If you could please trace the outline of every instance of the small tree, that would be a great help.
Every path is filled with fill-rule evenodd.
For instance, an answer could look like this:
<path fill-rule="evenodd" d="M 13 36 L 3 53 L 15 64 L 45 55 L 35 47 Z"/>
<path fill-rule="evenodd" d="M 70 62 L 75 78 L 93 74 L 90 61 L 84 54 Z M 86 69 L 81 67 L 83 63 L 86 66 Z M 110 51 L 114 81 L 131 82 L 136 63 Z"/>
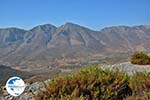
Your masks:
<path fill-rule="evenodd" d="M 150 58 L 146 53 L 142 52 L 136 52 L 132 55 L 131 56 L 131 62 L 132 64 L 145 65 L 149 65 L 150 63 Z"/>

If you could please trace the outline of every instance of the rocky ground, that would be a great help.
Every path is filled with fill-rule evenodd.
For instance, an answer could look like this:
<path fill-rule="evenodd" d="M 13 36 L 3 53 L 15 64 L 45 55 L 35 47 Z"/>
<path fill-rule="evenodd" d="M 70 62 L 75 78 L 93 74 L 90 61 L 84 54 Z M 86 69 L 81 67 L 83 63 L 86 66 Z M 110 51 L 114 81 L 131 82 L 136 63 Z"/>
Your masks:
<path fill-rule="evenodd" d="M 150 65 L 134 65 L 129 62 L 125 62 L 123 63 L 111 65 L 105 65 L 101 66 L 102 68 L 107 69 L 107 68 L 112 69 L 117 69 L 121 71 L 123 71 L 129 74 L 130 75 L 132 75 L 137 72 L 142 72 L 146 71 L 149 72 L 150 70 Z"/>
<path fill-rule="evenodd" d="M 18 97 L 14 97 L 8 94 L 6 90 L 5 91 L 5 87 L 2 92 L 4 96 L 2 96 L 1 95 L 0 100 L 35 100 L 35 95 L 39 92 L 44 90 L 48 84 L 49 82 L 49 80 L 47 80 L 45 81 L 32 83 L 32 84 L 27 83 L 26 86 L 24 93 L 20 96 Z"/>
<path fill-rule="evenodd" d="M 17 97 L 13 97 L 9 95 L 6 91 L 7 90 L 3 90 L 2 92 L 4 96 L 2 96 L 1 95 L 0 100 L 35 100 L 34 96 L 39 92 L 45 89 L 45 88 L 48 84 L 49 80 L 46 80 L 46 81 L 31 83 L 33 84 L 26 84 L 26 88 L 25 91 L 21 96 Z M 125 62 L 123 63 L 111 65 L 104 65 L 100 66 L 104 69 L 108 69 L 106 68 L 113 69 L 119 69 L 119 70 L 127 72 L 129 75 L 133 75 L 134 73 L 139 72 L 150 71 L 150 65 L 134 65 L 129 62 Z"/>

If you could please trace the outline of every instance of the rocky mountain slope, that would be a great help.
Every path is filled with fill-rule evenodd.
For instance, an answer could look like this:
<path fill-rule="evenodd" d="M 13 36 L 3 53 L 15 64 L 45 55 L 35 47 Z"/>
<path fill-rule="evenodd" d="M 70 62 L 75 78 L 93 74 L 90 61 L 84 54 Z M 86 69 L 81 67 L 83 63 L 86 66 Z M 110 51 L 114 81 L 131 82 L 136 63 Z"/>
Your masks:
<path fill-rule="evenodd" d="M 40 25 L 33 28 L 29 30 L 25 30 L 17 28 L 10 28 L 0 29 L 0 63 L 3 64 L 16 66 L 26 64 L 24 63 L 35 61 L 40 62 L 45 60 L 49 60 L 54 57 L 59 57 L 67 55 L 68 56 L 73 56 L 77 55 L 78 56 L 87 55 L 90 53 L 98 53 L 102 54 L 107 53 L 116 53 L 121 52 L 125 53 L 139 50 L 142 51 L 149 51 L 150 49 L 150 26 L 145 26 L 145 25 L 129 27 L 130 26 L 118 26 L 108 27 L 103 29 L 99 31 L 94 31 L 92 30 L 76 24 L 71 23 L 67 23 L 59 27 L 56 27 L 50 24 Z"/>

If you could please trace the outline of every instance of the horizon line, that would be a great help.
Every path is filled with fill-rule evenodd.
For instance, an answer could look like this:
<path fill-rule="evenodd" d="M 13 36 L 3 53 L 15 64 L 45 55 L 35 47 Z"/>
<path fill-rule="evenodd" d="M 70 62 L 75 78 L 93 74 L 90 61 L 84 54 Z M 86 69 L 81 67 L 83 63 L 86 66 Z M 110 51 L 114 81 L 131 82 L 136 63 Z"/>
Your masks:
<path fill-rule="evenodd" d="M 56 27 L 57 28 L 62 27 L 60 26 L 64 25 L 68 23 L 76 25 L 87 28 L 91 30 L 93 30 L 97 31 L 101 30 L 105 28 L 115 27 L 124 26 L 130 27 L 141 26 L 150 26 L 150 24 L 130 24 L 132 25 L 124 24 L 120 24 L 112 25 L 108 25 L 101 27 L 98 29 L 93 28 L 89 26 L 80 24 L 79 23 L 69 22 L 65 22 L 65 23 L 58 25 L 53 24 L 49 23 L 45 23 L 33 25 L 29 27 L 24 26 L 26 27 L 16 25 L 4 26 L 0 26 L 0 29 L 16 28 L 20 29 L 27 30 L 27 31 L 39 26 L 46 25 L 51 25 Z"/>

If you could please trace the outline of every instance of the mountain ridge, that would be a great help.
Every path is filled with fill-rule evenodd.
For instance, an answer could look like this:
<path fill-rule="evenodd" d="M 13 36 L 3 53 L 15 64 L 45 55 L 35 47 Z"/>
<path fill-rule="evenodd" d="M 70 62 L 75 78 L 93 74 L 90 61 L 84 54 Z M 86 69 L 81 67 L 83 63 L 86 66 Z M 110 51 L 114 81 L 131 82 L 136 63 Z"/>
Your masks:
<path fill-rule="evenodd" d="M 96 31 L 77 24 L 71 23 L 69 22 L 57 27 L 51 24 L 38 25 L 29 30 L 27 30 L 16 28 L 0 28 L 0 53 L 0 63 L 3 64 L 7 63 L 17 65 L 24 62 L 28 62 L 31 60 L 35 61 L 40 59 L 47 59 L 59 56 L 66 55 L 70 56 L 74 55 L 81 56 L 85 54 L 87 55 L 90 53 L 101 53 L 99 54 L 111 53 L 126 52 L 126 53 L 130 52 L 139 51 L 150 51 L 150 45 L 149 47 L 150 42 L 149 37 L 150 39 L 150 26 L 148 25 L 130 26 L 116 26 L 108 27 L 104 28 L 99 31 Z"/>
<path fill-rule="evenodd" d="M 14 26 L 6 27 L 0 27 L 0 30 L 13 29 L 17 29 L 27 31 L 32 30 L 34 28 L 41 26 L 50 25 L 48 26 L 53 26 L 57 28 L 58 28 L 65 25 L 70 24 L 71 25 L 75 25 L 91 30 L 96 31 L 100 31 L 106 28 L 119 27 L 127 27 L 131 28 L 136 27 L 145 27 L 149 28 L 150 26 L 150 25 L 146 24 L 130 25 L 116 25 L 108 26 L 97 29 L 93 29 L 89 27 L 83 26 L 76 23 L 68 22 L 65 23 L 61 25 L 57 26 L 56 26 L 52 24 L 49 23 L 36 25 L 28 29 L 19 27 L 12 27 Z"/>

